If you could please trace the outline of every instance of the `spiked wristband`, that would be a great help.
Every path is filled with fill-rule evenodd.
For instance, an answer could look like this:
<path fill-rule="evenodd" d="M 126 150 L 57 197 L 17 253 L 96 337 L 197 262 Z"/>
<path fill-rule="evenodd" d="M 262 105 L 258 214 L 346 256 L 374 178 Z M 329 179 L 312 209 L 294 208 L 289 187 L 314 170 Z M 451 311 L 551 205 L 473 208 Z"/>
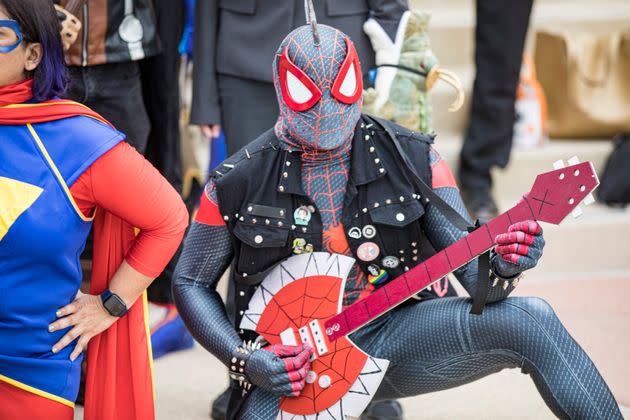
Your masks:
<path fill-rule="evenodd" d="M 495 271 L 490 267 L 490 279 L 492 287 L 496 287 L 502 282 L 501 284 L 504 290 L 506 290 L 511 282 L 512 287 L 516 287 L 523 276 L 522 272 L 511 278 L 505 278 L 494 272 Z"/>
<path fill-rule="evenodd" d="M 250 390 L 252 385 L 245 373 L 245 368 L 249 358 L 253 352 L 261 348 L 261 343 L 249 341 L 248 342 L 244 342 L 234 350 L 231 360 L 229 371 L 229 375 L 231 379 L 239 382 L 239 386 L 246 392 Z"/>

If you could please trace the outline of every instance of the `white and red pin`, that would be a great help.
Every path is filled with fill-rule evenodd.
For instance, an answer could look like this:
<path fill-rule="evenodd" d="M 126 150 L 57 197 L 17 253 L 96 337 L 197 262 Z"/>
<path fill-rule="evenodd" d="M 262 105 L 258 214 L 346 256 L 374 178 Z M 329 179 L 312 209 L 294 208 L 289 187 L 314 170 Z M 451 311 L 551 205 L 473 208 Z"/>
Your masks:
<path fill-rule="evenodd" d="M 379 256 L 380 252 L 378 245 L 373 242 L 365 242 L 358 247 L 357 252 L 357 257 L 361 260 L 367 262 L 375 260 Z"/>

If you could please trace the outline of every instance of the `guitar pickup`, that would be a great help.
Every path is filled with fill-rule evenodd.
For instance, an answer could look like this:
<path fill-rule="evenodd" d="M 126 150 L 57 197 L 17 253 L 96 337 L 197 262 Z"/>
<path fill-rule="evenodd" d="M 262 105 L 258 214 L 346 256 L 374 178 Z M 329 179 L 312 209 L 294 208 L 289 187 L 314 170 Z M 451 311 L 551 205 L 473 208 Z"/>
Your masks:
<path fill-rule="evenodd" d="M 324 335 L 324 334 L 318 321 L 313 319 L 309 324 L 313 337 L 315 341 L 316 349 L 319 355 L 321 356 L 328 353 L 328 349 Z"/>

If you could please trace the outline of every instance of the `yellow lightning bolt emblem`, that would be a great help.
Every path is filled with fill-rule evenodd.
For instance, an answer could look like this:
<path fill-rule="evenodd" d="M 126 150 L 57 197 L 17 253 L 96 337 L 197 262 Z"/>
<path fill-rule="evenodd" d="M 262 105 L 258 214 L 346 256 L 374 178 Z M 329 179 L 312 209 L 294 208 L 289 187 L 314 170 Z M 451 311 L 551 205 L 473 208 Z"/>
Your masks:
<path fill-rule="evenodd" d="M 0 241 L 2 240 L 10 228 L 23 212 L 27 210 L 37 199 L 44 190 L 40 187 L 5 177 L 0 177 Z"/>

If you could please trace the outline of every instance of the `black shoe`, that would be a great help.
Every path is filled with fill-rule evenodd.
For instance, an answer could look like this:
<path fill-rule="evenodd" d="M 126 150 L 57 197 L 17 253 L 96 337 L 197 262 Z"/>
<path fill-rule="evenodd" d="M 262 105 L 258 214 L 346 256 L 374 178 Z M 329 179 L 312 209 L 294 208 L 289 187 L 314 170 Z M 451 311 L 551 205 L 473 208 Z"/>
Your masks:
<path fill-rule="evenodd" d="M 229 387 L 212 402 L 211 407 L 210 418 L 214 420 L 225 420 L 227 417 L 227 411 L 232 389 Z"/>
<path fill-rule="evenodd" d="M 461 189 L 462 197 L 467 208 L 473 220 L 478 220 L 482 224 L 487 223 L 498 215 L 498 208 L 489 190 L 485 189 L 478 189 L 472 190 Z"/>
<path fill-rule="evenodd" d="M 371 402 L 362 414 L 360 420 L 403 420 L 403 412 L 402 407 L 397 400 L 385 400 L 381 401 Z"/>

